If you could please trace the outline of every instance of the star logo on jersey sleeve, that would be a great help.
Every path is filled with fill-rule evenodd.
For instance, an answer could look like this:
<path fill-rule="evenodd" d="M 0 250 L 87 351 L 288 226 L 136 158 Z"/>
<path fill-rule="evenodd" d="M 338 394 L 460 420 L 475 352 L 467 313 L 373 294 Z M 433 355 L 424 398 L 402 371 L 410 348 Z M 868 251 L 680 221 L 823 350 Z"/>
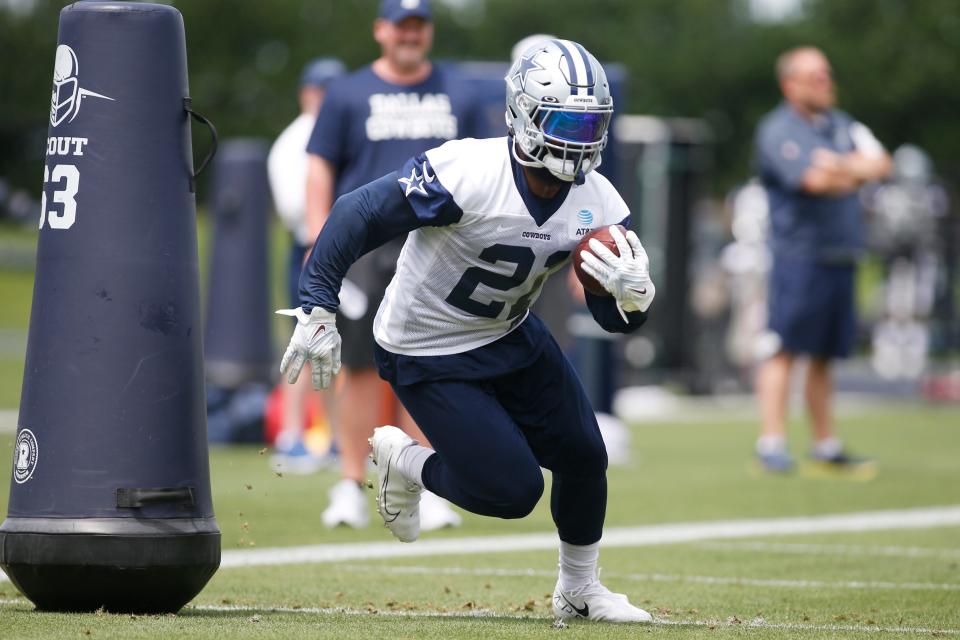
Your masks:
<path fill-rule="evenodd" d="M 518 68 L 512 77 L 516 80 L 519 85 L 521 90 L 525 90 L 525 81 L 530 71 L 537 70 L 545 70 L 545 68 L 535 61 L 536 56 L 540 53 L 540 51 L 536 51 L 528 57 L 524 56 L 520 57 Z"/>
<path fill-rule="evenodd" d="M 405 186 L 405 196 L 409 197 L 412 191 L 417 191 L 426 196 L 426 190 L 423 185 L 424 181 L 422 176 L 418 175 L 416 168 L 413 168 L 409 177 L 402 177 L 398 179 L 398 182 Z"/>
<path fill-rule="evenodd" d="M 402 177 L 398 179 L 398 182 L 405 186 L 405 196 L 408 198 L 412 191 L 417 191 L 426 197 L 427 193 L 424 183 L 431 183 L 435 180 L 435 175 L 430 175 L 427 162 L 422 163 L 423 174 L 418 174 L 416 166 L 411 169 L 411 173 L 409 177 Z"/>

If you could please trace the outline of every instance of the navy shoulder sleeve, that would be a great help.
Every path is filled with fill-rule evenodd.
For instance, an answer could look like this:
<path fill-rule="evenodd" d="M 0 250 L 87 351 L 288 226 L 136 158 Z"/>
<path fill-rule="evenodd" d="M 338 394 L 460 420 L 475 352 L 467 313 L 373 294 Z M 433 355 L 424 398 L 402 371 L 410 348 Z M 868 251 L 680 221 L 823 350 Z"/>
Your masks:
<path fill-rule="evenodd" d="M 424 225 L 435 226 L 442 226 L 456 223 L 461 219 L 463 212 L 448 189 L 444 186 L 435 171 L 426 153 L 422 153 L 406 161 L 399 172 L 398 183 L 401 187 L 403 195 L 417 217 Z"/>
<path fill-rule="evenodd" d="M 448 224 L 445 218 L 430 215 L 430 211 L 417 211 L 404 194 L 403 182 L 396 173 L 391 173 L 340 197 L 334 204 L 300 277 L 300 298 L 303 310 L 309 312 L 315 305 L 334 312 L 339 306 L 339 290 L 349 267 L 363 255 L 392 239 L 422 226 Z"/>

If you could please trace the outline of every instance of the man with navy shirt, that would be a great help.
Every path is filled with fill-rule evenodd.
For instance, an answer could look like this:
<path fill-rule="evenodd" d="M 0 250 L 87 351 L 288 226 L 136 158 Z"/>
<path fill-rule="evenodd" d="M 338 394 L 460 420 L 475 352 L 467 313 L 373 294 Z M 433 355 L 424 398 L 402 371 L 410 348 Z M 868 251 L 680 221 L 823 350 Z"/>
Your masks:
<path fill-rule="evenodd" d="M 500 518 L 522 518 L 531 512 L 544 491 L 543 467 L 552 472 L 550 507 L 559 537 L 559 575 L 553 595 L 553 612 L 558 618 L 622 622 L 650 622 L 651 616 L 599 582 L 599 547 L 606 510 L 606 452 L 593 411 L 574 370 L 542 322 L 528 310 L 542 290 L 545 279 L 568 264 L 573 251 L 588 232 L 609 225 L 617 254 L 594 239 L 582 254 L 584 270 L 599 282 L 608 295 L 585 294 L 588 308 L 601 326 L 611 332 L 632 332 L 642 325 L 655 295 L 646 253 L 634 231 L 623 233 L 614 224 L 629 224 L 629 209 L 609 182 L 597 171 L 614 107 L 603 67 L 579 43 L 554 38 L 531 46 L 512 66 L 506 77 L 507 138 L 454 140 L 408 159 L 399 169 L 338 198 L 311 254 L 301 279 L 301 308 L 283 311 L 299 320 L 280 368 L 292 383 L 308 360 L 317 386 L 326 387 L 340 367 L 341 342 L 335 315 L 342 279 L 361 256 L 407 233 L 395 272 L 374 321 L 377 367 L 436 448 L 425 448 L 392 425 L 377 428 L 371 441 L 379 478 L 378 510 L 388 529 L 402 542 L 413 542 L 420 534 L 420 496 L 426 489 L 473 513 Z"/>
<path fill-rule="evenodd" d="M 383 0 L 372 31 L 382 53 L 373 63 L 331 84 L 307 148 L 310 155 L 307 188 L 307 217 L 314 236 L 323 228 L 333 200 L 395 169 L 408 158 L 451 139 L 473 135 L 479 115 L 477 104 L 449 72 L 431 63 L 427 56 L 434 38 L 430 0 Z M 360 528 L 368 523 L 368 507 L 362 486 L 369 449 L 367 441 L 381 417 L 384 390 L 374 365 L 373 318 L 393 273 L 403 240 L 401 236 L 361 259 L 350 268 L 339 325 L 345 345 L 343 386 L 337 396 L 337 444 L 340 454 L 342 480 L 331 490 L 330 503 L 322 515 L 323 522 L 331 527 L 341 524 Z M 428 494 L 424 500 L 424 529 L 458 525 L 461 517 L 445 503 Z M 414 421 L 399 407 L 398 423 L 412 436 L 424 440 Z"/>
<path fill-rule="evenodd" d="M 777 59 L 776 72 L 785 101 L 760 122 L 755 141 L 756 165 L 768 195 L 773 263 L 769 286 L 769 326 L 778 349 L 759 368 L 756 386 L 761 412 L 761 434 L 755 452 L 766 470 L 782 472 L 792 470 L 793 460 L 787 450 L 785 435 L 790 373 L 796 356 L 809 356 L 805 394 L 814 438 L 810 454 L 813 460 L 840 468 L 851 468 L 867 462 L 847 453 L 835 433 L 833 419 L 831 361 L 850 355 L 854 338 L 854 278 L 856 262 L 864 247 L 858 189 L 866 182 L 882 179 L 890 172 L 890 157 L 868 128 L 835 108 L 835 91 L 830 64 L 822 51 L 811 46 L 788 50 Z"/>

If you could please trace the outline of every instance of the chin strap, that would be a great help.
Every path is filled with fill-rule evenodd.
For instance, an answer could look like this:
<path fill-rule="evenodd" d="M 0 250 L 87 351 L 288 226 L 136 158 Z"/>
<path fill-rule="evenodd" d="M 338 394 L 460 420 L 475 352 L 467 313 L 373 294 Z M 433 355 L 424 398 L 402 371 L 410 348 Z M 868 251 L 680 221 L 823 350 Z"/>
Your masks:
<path fill-rule="evenodd" d="M 541 161 L 532 159 L 524 152 L 519 149 L 515 139 L 511 145 L 512 154 L 514 159 L 518 164 L 535 169 L 541 170 L 548 173 L 558 180 L 569 183 L 572 182 L 579 187 L 585 183 L 585 173 L 582 168 L 578 169 L 576 173 L 573 177 L 559 173 L 549 168 Z M 521 157 L 523 155 L 527 158 Z"/>

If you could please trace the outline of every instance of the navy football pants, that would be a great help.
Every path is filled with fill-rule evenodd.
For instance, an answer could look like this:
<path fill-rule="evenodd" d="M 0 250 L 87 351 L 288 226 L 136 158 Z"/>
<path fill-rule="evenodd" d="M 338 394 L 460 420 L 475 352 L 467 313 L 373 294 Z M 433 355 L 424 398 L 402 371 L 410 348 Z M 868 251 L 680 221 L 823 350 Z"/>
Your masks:
<path fill-rule="evenodd" d="M 526 368 L 484 381 L 441 380 L 394 386 L 395 392 L 437 451 L 423 467 L 423 484 L 432 492 L 469 511 L 483 515 L 518 519 L 530 513 L 542 495 L 544 484 L 540 466 L 552 471 L 551 511 L 561 540 L 575 545 L 591 544 L 600 540 L 605 514 L 607 490 L 606 478 L 607 456 L 595 416 L 574 369 L 551 338 L 538 359 Z"/>

